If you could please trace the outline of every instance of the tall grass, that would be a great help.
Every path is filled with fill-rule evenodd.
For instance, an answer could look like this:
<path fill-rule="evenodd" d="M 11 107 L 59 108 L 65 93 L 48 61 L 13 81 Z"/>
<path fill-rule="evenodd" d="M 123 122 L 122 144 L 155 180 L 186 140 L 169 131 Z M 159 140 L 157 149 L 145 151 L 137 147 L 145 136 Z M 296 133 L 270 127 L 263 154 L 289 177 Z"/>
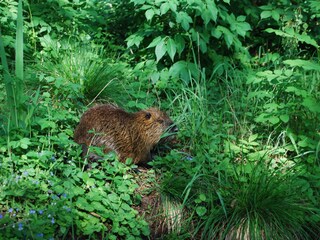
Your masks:
<path fill-rule="evenodd" d="M 3 68 L 4 74 L 4 80 L 7 98 L 7 107 L 9 111 L 7 119 L 8 123 L 8 131 L 11 127 L 16 128 L 20 126 L 24 121 L 24 111 L 23 104 L 25 99 L 23 97 L 24 95 L 23 90 L 24 82 L 24 78 L 23 49 L 24 45 L 23 38 L 23 17 L 22 0 L 19 0 L 18 4 L 17 21 L 16 41 L 15 56 L 15 77 L 13 77 L 9 70 L 7 58 L 6 53 L 3 42 L 1 32 L 0 33 L 0 50 L 1 60 Z"/>
<path fill-rule="evenodd" d="M 55 60 L 43 62 L 38 64 L 39 71 L 46 73 L 47 77 L 58 79 L 62 84 L 77 85 L 80 87 L 77 94 L 85 97 L 85 102 L 90 103 L 100 99 L 121 103 L 125 102 L 127 96 L 124 86 L 124 81 L 126 77 L 124 73 L 127 68 L 126 64 L 120 61 L 109 58 L 110 53 L 106 53 L 103 47 L 94 45 L 83 45 L 76 43 L 70 43 L 64 42 L 62 47 L 59 51 L 59 57 Z"/>
<path fill-rule="evenodd" d="M 256 124 L 252 121 L 258 108 L 259 102 L 246 97 L 251 90 L 247 83 L 246 75 L 236 70 L 229 72 L 219 83 L 207 78 L 204 70 L 199 71 L 201 76 L 197 79 L 193 78 L 188 85 L 182 82 L 180 87 L 168 93 L 168 97 L 175 109 L 179 109 L 178 124 L 180 121 L 180 127 L 185 154 L 192 156 L 188 159 L 184 158 L 177 163 L 170 162 L 170 173 L 164 175 L 164 183 L 171 182 L 165 188 L 164 193 L 180 199 L 183 208 L 189 209 L 189 215 L 193 217 L 185 219 L 181 228 L 190 229 L 193 239 L 312 239 L 317 235 L 312 231 L 316 224 L 311 216 L 319 214 L 305 192 L 305 183 L 300 172 L 300 166 L 292 165 L 285 168 L 275 165 L 270 156 L 253 159 L 249 154 L 262 149 L 275 149 L 277 146 L 264 146 L 262 141 L 258 140 L 245 151 L 239 147 L 237 151 L 231 150 L 224 144 L 226 140 L 236 145 L 242 142 L 255 131 Z M 267 139 L 270 132 L 260 132 L 261 139 Z M 278 147 L 277 155 L 283 154 L 282 145 Z M 185 172 L 181 167 L 189 159 Z M 179 178 L 185 180 L 182 184 Z M 202 200 L 198 200 L 201 194 Z M 269 158 L 270 164 L 266 162 Z"/>

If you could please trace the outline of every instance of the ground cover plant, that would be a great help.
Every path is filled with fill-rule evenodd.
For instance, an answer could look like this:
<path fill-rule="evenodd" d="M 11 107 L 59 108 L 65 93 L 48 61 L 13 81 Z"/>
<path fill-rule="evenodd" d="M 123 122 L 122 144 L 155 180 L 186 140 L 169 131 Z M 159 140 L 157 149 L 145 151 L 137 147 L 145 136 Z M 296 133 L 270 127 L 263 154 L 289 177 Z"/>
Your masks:
<path fill-rule="evenodd" d="M 299 1 L 178 0 L 76 1 L 5 0 L 0 2 L 0 186 L 0 239 L 316 239 L 320 234 L 320 158 L 320 119 L 319 4 L 317 0 Z M 175 145 L 163 145 L 154 150 L 154 159 L 147 169 L 135 166 L 129 158 L 125 164 L 118 161 L 114 153 L 105 154 L 98 148 L 93 151 L 100 153 L 102 159 L 92 163 L 81 158 L 81 147 L 73 141 L 73 133 L 81 115 L 88 107 L 101 102 L 112 102 L 131 112 L 155 105 L 168 112 L 179 128 Z"/>

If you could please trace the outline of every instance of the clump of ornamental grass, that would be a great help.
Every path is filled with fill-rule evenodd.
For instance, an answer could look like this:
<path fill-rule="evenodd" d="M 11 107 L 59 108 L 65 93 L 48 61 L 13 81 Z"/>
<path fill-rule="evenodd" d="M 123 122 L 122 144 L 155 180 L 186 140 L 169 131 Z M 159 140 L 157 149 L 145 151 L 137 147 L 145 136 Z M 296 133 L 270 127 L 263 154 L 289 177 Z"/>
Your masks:
<path fill-rule="evenodd" d="M 236 170 L 233 177 L 220 181 L 219 190 L 219 203 L 215 202 L 208 202 L 208 209 L 207 214 L 198 221 L 198 233 L 201 233 L 201 239 L 309 239 L 313 239 L 312 227 L 316 224 L 309 218 L 316 213 L 312 205 L 303 192 L 303 186 L 299 172 L 295 169 L 288 170 L 284 173 L 279 170 L 271 170 L 262 163 L 258 163 L 249 174 L 241 170 Z M 212 195 L 212 199 L 216 199 L 217 189 L 207 189 L 208 196 Z"/>

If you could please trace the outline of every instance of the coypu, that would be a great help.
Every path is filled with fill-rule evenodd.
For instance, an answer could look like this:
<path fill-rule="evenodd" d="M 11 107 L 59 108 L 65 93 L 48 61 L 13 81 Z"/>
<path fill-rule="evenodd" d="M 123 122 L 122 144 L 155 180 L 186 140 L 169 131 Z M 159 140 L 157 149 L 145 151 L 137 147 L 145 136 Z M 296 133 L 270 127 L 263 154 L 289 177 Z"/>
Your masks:
<path fill-rule="evenodd" d="M 87 146 L 103 146 L 106 153 L 110 151 L 114 150 L 118 156 L 121 162 L 123 162 L 128 158 L 132 158 L 135 165 L 136 164 L 144 164 L 151 160 L 151 150 L 160 140 L 163 134 L 167 131 L 171 133 L 177 132 L 178 128 L 174 124 L 167 114 L 156 108 L 151 108 L 134 113 L 129 113 L 114 105 L 108 104 L 103 105 L 98 105 L 91 108 L 86 111 L 81 118 L 79 125 L 75 128 L 74 138 L 75 142 L 83 145 L 83 154 L 86 155 Z M 170 136 L 165 138 L 170 141 Z"/>

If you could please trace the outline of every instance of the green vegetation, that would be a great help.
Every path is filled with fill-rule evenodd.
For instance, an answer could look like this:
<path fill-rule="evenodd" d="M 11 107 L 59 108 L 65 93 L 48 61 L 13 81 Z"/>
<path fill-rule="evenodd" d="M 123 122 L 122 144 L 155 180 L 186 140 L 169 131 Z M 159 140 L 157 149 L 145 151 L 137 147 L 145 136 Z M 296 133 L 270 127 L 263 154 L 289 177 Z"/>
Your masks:
<path fill-rule="evenodd" d="M 0 154 L 0 239 L 255 239 L 316 239 L 320 234 L 320 60 L 319 0 L 300 1 L 176 0 L 87 1 L 83 0 L 5 0 L 0 2 L 0 92 Z M 147 170 L 134 165 L 129 160 L 123 165 L 113 153 L 103 154 L 100 149 L 94 149 L 104 158 L 89 165 L 80 157 L 81 147 L 73 141 L 73 132 L 82 113 L 89 107 L 98 102 L 114 102 L 130 112 L 156 105 L 169 113 L 179 127 L 176 145 L 169 148 L 161 147 Z"/>

